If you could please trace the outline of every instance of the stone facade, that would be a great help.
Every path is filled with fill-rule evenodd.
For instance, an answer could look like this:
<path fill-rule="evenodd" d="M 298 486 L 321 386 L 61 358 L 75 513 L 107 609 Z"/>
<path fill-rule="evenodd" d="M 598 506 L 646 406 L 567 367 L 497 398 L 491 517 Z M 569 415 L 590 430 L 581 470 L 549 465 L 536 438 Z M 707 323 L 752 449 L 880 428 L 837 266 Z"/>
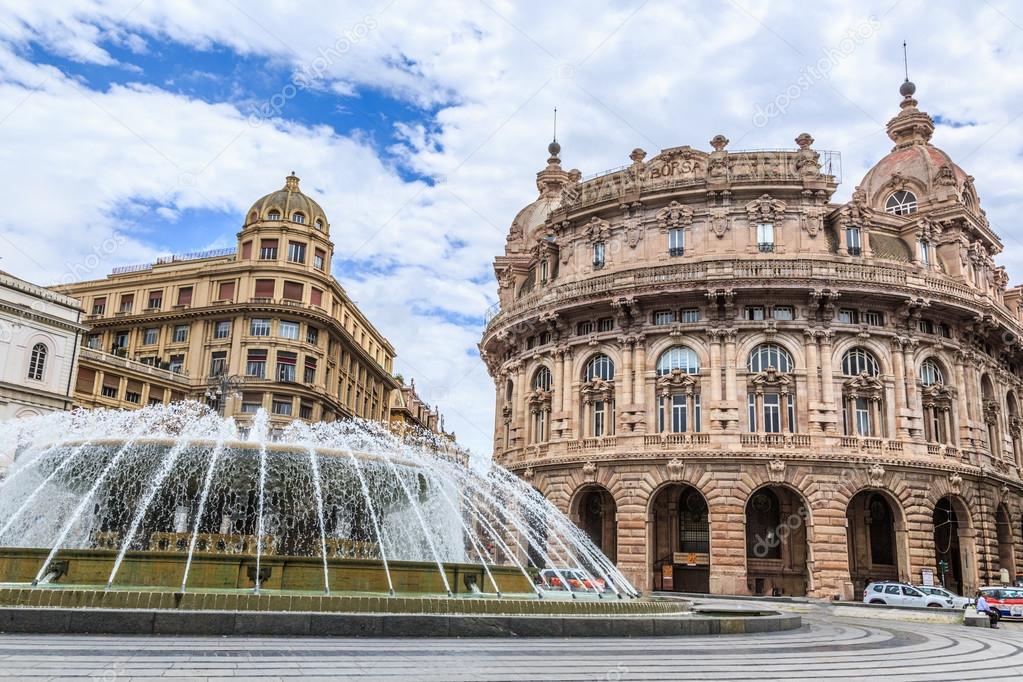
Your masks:
<path fill-rule="evenodd" d="M 55 288 L 83 301 L 88 326 L 74 396 L 77 406 L 131 408 L 189 398 L 205 400 L 244 423 L 260 406 L 266 409 L 277 428 L 297 418 L 316 422 L 355 417 L 388 421 L 391 395 L 401 384 L 392 376 L 395 350 L 352 301 L 330 271 L 333 252 L 329 223 L 321 206 L 299 190 L 299 179 L 292 174 L 283 188 L 259 199 L 246 214 L 235 248 L 163 258 L 156 263 L 120 268 L 105 278 Z"/>
<path fill-rule="evenodd" d="M 963 593 L 1023 571 L 1023 451 L 1018 399 L 1023 386 L 1023 290 L 1007 288 L 1007 273 L 992 260 L 1003 247 L 982 212 L 972 178 L 930 142 L 935 123 L 919 108 L 907 81 L 899 113 L 886 126 L 895 148 L 864 176 L 847 204 L 830 201 L 841 179 L 839 154 L 814 149 L 812 136 L 800 134 L 792 151 L 732 152 L 719 134 L 707 152 L 684 146 L 663 150 L 652 158 L 634 149 L 625 168 L 583 180 L 578 170 L 563 171 L 557 142 L 537 180 L 540 195 L 512 223 L 504 254 L 494 261 L 501 299 L 489 318 L 480 348 L 496 386 L 495 456 L 569 514 L 641 589 L 858 597 L 869 579 L 898 578 L 920 582 L 928 572 Z"/>

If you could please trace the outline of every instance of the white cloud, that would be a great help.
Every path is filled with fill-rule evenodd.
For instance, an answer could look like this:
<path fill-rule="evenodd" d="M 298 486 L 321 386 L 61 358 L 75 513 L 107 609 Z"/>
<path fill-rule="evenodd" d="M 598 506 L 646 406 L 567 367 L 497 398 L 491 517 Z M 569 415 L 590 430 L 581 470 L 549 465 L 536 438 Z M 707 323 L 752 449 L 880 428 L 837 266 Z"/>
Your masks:
<path fill-rule="evenodd" d="M 399 368 L 449 415 L 449 423 L 478 453 L 490 452 L 493 388 L 473 350 L 481 330 L 457 323 L 481 312 L 495 298 L 494 284 L 480 286 L 517 210 L 535 197 L 534 175 L 544 164 L 553 106 L 558 106 L 564 163 L 587 174 L 627 163 L 629 151 L 687 144 L 703 149 L 715 133 L 731 138 L 731 148 L 788 147 L 804 129 L 817 137 L 816 147 L 841 151 L 845 178 L 838 197 L 846 198 L 865 171 L 891 147 L 883 125 L 897 110 L 902 38 L 910 42 L 910 69 L 923 110 L 975 126 L 939 128 L 934 140 L 975 176 L 984 207 L 1008 246 L 1003 262 L 1023 276 L 1023 239 L 1013 219 L 1021 207 L 1023 129 L 1014 118 L 1023 110 L 1023 74 L 1019 70 L 1023 14 L 1006 2 L 967 6 L 887 1 L 839 7 L 757 2 L 649 3 L 447 3 L 406 0 L 341 8 L 272 2 L 222 3 L 83 0 L 63 3 L 9 3 L 0 9 L 0 179 L 11 191 L 0 224 L 5 268 L 41 282 L 58 279 L 98 249 L 105 254 L 90 276 L 167 251 L 170 239 L 147 226 L 148 210 L 170 219 L 189 209 L 217 209 L 233 216 L 209 243 L 229 242 L 249 202 L 278 185 L 292 168 L 329 212 L 338 256 L 358 272 L 342 282 L 399 350 Z M 425 176 L 441 179 L 436 186 L 404 181 L 368 137 L 295 123 L 294 100 L 281 101 L 280 118 L 252 127 L 247 105 L 204 102 L 147 85 L 122 85 L 96 91 L 24 56 L 31 44 L 85 64 L 112 65 L 112 45 L 150 54 L 168 40 L 200 50 L 223 50 L 271 59 L 340 97 L 371 88 L 437 111 L 432 120 L 402 123 L 388 157 Z M 879 28 L 788 104 L 786 112 L 756 127 L 753 108 L 788 92 L 804 69 L 841 45 L 844 34 L 874 16 Z"/>

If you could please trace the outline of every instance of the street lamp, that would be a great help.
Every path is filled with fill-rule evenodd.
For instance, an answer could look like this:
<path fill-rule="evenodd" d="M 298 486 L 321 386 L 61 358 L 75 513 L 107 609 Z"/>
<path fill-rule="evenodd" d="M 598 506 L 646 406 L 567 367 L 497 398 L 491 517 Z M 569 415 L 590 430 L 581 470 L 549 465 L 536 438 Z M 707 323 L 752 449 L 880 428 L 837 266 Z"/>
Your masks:
<path fill-rule="evenodd" d="M 240 390 L 244 382 L 243 378 L 236 375 L 225 375 L 210 376 L 208 380 L 209 385 L 205 392 L 205 397 L 208 402 L 215 406 L 219 414 L 223 417 L 227 399 L 241 394 Z"/>

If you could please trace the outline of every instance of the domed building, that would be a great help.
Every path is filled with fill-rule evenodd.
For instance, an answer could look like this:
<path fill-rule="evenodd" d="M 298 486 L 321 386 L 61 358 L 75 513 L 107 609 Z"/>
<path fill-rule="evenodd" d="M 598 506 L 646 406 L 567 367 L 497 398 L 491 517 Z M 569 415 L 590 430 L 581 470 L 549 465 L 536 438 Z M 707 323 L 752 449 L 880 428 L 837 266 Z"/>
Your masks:
<path fill-rule="evenodd" d="M 132 408 L 188 398 L 204 400 L 245 424 L 260 407 L 266 409 L 275 428 L 294 420 L 327 421 L 352 417 L 388 421 L 392 394 L 401 388 L 393 373 L 394 348 L 357 307 L 330 271 L 334 248 L 327 216 L 318 203 L 300 190 L 298 177 L 291 173 L 282 188 L 258 199 L 246 213 L 234 248 L 164 257 L 155 263 L 117 268 L 105 279 L 80 282 L 55 288 L 81 301 L 89 330 L 84 336 L 74 394 L 76 406 Z"/>
<path fill-rule="evenodd" d="M 709 152 L 681 145 L 649 157 L 638 148 L 627 167 L 583 180 L 579 171 L 563 171 L 557 144 L 537 179 L 539 198 L 515 216 L 503 255 L 495 259 L 500 301 L 489 317 L 480 348 L 496 386 L 495 457 L 565 511 L 641 589 L 858 598 L 868 580 L 939 581 L 962 595 L 1023 572 L 1023 454 L 1018 396 L 1023 388 L 1023 332 L 1019 288 L 1007 290 L 1006 271 L 992 260 L 1003 248 L 984 215 L 972 178 L 931 142 L 935 124 L 913 98 L 915 87 L 904 82 L 900 112 L 886 126 L 895 147 L 866 174 L 846 204 L 832 201 L 841 176 L 839 154 L 815 149 L 811 135 L 800 134 L 792 151 L 730 151 L 725 136 L 714 136 Z M 532 541 L 542 545 L 542 527 Z"/>

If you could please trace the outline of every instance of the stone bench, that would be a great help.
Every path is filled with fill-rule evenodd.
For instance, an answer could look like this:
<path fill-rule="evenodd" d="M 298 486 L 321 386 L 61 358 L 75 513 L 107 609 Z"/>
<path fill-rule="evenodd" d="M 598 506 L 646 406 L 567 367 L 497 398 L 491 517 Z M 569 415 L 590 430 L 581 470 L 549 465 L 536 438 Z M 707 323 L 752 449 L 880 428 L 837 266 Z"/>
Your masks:
<path fill-rule="evenodd" d="M 979 613 L 967 611 L 964 616 L 964 625 L 968 627 L 975 627 L 990 628 L 990 619 L 988 615 L 984 613 Z"/>

